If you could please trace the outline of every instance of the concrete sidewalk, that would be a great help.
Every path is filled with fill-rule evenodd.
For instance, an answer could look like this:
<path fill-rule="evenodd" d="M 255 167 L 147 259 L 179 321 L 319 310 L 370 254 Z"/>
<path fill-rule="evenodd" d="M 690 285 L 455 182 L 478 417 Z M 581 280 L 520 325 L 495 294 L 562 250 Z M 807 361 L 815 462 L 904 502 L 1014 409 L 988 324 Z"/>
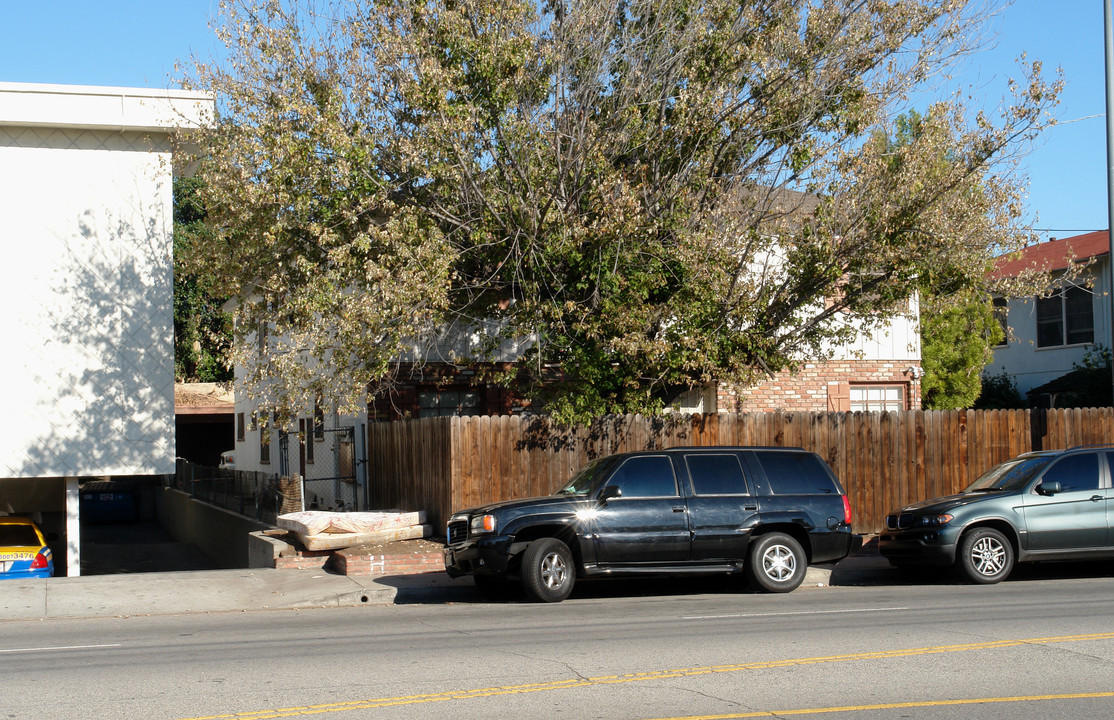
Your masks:
<path fill-rule="evenodd" d="M 118 574 L 52 578 L 44 580 L 0 580 L 0 621 L 57 618 L 114 617 L 145 615 L 249 611 L 438 602 L 473 602 L 482 600 L 470 577 L 454 579 L 443 573 L 385 576 L 345 576 L 317 570 L 236 569 Z M 866 553 L 847 558 L 834 566 L 810 566 L 802 588 L 838 585 L 884 584 L 897 581 L 893 569 L 885 559 Z"/>
<path fill-rule="evenodd" d="M 251 569 L 159 572 L 51 578 L 44 580 L 5 580 L 0 583 L 0 620 L 126 616 L 352 606 L 420 601 L 450 594 L 474 592 L 470 579 L 453 580 L 441 572 L 407 576 L 377 576 L 351 577 L 318 570 L 281 570 Z"/>

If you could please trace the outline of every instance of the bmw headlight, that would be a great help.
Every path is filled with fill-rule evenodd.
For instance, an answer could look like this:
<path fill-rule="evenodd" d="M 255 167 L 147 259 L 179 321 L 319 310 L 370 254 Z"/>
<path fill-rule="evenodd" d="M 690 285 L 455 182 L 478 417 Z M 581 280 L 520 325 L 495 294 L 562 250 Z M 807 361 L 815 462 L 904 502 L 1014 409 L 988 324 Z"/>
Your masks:
<path fill-rule="evenodd" d="M 495 516 L 490 514 L 472 516 L 470 524 L 470 531 L 472 535 L 481 534 L 494 533 L 497 528 L 497 522 Z"/>
<path fill-rule="evenodd" d="M 945 525 L 953 519 L 953 516 L 949 514 L 938 514 L 936 515 L 929 515 L 921 516 L 920 521 L 920 526 L 937 527 Z"/>

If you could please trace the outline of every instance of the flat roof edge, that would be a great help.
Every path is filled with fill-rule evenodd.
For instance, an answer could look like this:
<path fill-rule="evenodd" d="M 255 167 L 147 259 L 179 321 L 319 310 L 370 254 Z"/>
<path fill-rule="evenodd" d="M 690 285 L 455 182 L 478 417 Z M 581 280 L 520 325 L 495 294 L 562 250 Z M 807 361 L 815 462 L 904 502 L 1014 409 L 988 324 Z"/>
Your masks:
<path fill-rule="evenodd" d="M 101 96 L 119 97 L 121 95 L 136 97 L 212 100 L 212 94 L 207 92 L 173 89 L 115 86 L 98 86 L 55 84 L 31 83 L 0 81 L 0 92 L 28 93 L 68 95 Z"/>
<path fill-rule="evenodd" d="M 55 127 L 163 132 L 202 127 L 212 122 L 216 104 L 211 93 L 194 91 L 96 86 L 58 85 L 0 82 L 0 126 Z"/>

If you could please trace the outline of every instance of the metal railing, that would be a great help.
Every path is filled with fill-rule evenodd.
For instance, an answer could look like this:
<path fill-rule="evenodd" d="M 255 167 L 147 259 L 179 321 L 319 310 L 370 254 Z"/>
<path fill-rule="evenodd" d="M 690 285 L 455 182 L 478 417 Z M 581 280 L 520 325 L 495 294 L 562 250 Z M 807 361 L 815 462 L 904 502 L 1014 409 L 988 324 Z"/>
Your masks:
<path fill-rule="evenodd" d="M 314 434 L 304 431 L 289 432 L 280 435 L 280 475 L 300 478 L 305 510 L 356 511 L 368 509 L 366 481 L 362 471 L 366 466 L 366 443 L 362 442 L 364 436 L 353 427 L 321 428 Z"/>
<path fill-rule="evenodd" d="M 301 489 L 298 483 L 284 482 L 275 474 L 214 468 L 195 464 L 179 458 L 176 464 L 176 473 L 168 479 L 170 487 L 186 493 L 192 497 L 257 520 L 274 524 L 277 515 L 301 509 Z"/>

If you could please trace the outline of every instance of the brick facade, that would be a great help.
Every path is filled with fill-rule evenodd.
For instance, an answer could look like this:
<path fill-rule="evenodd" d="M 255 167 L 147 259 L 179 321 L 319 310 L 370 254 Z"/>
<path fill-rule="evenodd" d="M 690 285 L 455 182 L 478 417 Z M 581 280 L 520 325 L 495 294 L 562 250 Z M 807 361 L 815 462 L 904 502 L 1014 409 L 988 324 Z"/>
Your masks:
<path fill-rule="evenodd" d="M 921 369 L 918 361 L 837 360 L 820 363 L 804 363 L 796 373 L 784 371 L 775 374 L 773 378 L 753 387 L 742 388 L 720 385 L 717 390 L 717 411 L 722 412 L 766 412 L 770 411 L 839 412 L 850 410 L 850 387 L 857 385 L 886 386 L 900 386 L 906 409 L 921 409 L 920 381 Z"/>
<path fill-rule="evenodd" d="M 410 549 L 411 543 L 402 541 L 389 544 L 390 552 L 372 552 L 359 548 L 336 550 L 311 551 L 298 548 L 275 559 L 276 569 L 325 570 L 348 576 L 355 575 L 405 575 L 435 572 L 444 573 L 444 561 L 440 549 L 427 549 L 424 542 L 420 548 Z"/>
<path fill-rule="evenodd" d="M 766 412 L 773 411 L 838 412 L 850 410 L 850 390 L 855 385 L 900 386 L 906 409 L 921 409 L 920 386 L 921 364 L 916 360 L 836 360 L 806 363 L 794 373 L 783 371 L 759 385 L 743 389 L 721 384 L 716 388 L 716 411 L 721 412 Z M 512 389 L 494 382 L 492 375 L 507 371 L 507 366 L 480 365 L 468 367 L 446 365 L 429 365 L 420 371 L 415 371 L 387 395 L 376 398 L 369 409 L 373 417 L 380 420 L 394 420 L 420 416 L 419 393 L 461 389 L 471 390 L 479 394 L 479 405 L 469 414 L 490 415 L 513 415 L 529 412 L 529 404 Z"/>
<path fill-rule="evenodd" d="M 374 398 L 369 406 L 369 416 L 379 422 L 422 417 L 421 393 L 473 392 L 477 394 L 477 404 L 464 414 L 491 415 L 518 415 L 528 411 L 530 403 L 513 390 L 497 381 L 496 377 L 513 369 L 514 365 L 506 363 L 478 363 L 466 366 L 443 363 L 431 363 L 422 367 L 405 366 L 396 373 L 397 380 L 394 388 Z"/>

